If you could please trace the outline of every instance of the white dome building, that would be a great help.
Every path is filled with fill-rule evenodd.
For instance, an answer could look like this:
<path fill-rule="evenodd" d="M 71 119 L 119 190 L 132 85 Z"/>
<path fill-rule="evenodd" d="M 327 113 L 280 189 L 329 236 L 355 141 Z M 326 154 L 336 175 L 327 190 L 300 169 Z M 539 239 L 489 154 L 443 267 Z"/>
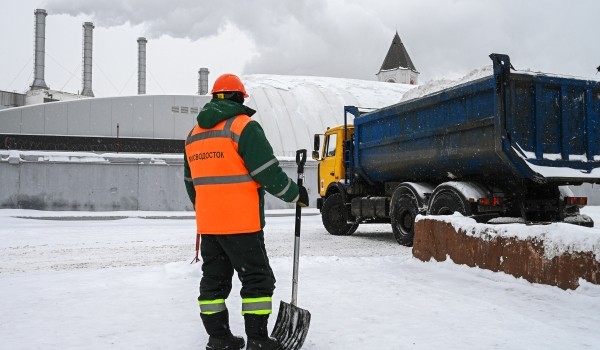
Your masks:
<path fill-rule="evenodd" d="M 343 109 L 345 105 L 376 109 L 398 103 L 404 93 L 416 86 L 403 84 L 391 84 L 383 82 L 321 77 L 303 76 L 268 75 L 249 75 L 241 77 L 250 96 L 246 101 L 246 105 L 256 110 L 256 114 L 253 118 L 260 123 L 273 147 L 276 157 L 289 157 L 294 156 L 297 149 L 312 149 L 313 134 L 324 132 L 327 128 L 343 124 L 344 118 Z"/>

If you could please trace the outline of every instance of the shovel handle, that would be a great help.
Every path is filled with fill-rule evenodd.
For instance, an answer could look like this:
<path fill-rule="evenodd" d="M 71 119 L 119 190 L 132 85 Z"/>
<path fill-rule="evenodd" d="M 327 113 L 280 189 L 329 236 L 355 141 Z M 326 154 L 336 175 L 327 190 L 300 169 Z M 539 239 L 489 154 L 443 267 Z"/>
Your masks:
<path fill-rule="evenodd" d="M 304 167 L 306 160 L 307 156 L 307 152 L 306 149 L 301 149 L 296 151 L 296 162 L 298 166 L 298 173 L 299 175 L 304 173 Z M 300 176 L 298 178 L 300 181 Z"/>
<path fill-rule="evenodd" d="M 303 186 L 304 174 L 304 165 L 306 161 L 307 153 L 306 149 L 301 149 L 296 151 L 296 161 L 298 168 L 298 172 L 297 170 L 298 175 L 297 182 L 298 186 Z M 295 236 L 300 237 L 301 212 L 301 206 L 296 203 L 296 207 L 295 230 Z"/>
<path fill-rule="evenodd" d="M 301 206 L 296 203 L 295 229 L 294 255 L 292 295 L 291 304 L 295 306 L 297 305 L 298 272 L 299 260 L 300 239 L 301 217 Z M 301 149 L 296 151 L 296 162 L 298 166 L 298 177 L 297 182 L 298 186 L 303 186 L 304 169 L 304 165 L 306 161 L 307 153 L 306 149 Z"/>

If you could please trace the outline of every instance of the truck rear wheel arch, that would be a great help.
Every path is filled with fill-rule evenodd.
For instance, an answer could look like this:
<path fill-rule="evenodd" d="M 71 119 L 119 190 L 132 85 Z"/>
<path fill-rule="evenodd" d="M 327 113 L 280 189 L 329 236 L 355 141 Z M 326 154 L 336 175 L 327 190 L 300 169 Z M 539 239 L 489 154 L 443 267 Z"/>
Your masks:
<path fill-rule="evenodd" d="M 405 182 L 398 185 L 393 192 L 392 197 L 392 208 L 394 204 L 394 198 L 401 195 L 408 195 L 414 197 L 417 202 L 417 204 L 419 211 L 424 213 L 426 211 L 427 203 L 427 199 L 431 194 L 435 187 L 428 183 L 423 183 Z"/>
<path fill-rule="evenodd" d="M 469 216 L 473 214 L 470 205 L 460 193 L 453 189 L 446 189 L 438 192 L 435 197 L 433 197 L 428 209 L 428 215 L 451 215 L 455 212 L 458 212 L 464 216 Z"/>
<path fill-rule="evenodd" d="M 474 214 L 472 203 L 476 203 L 481 198 L 489 197 L 489 191 L 479 184 L 472 182 L 448 182 L 440 184 L 436 187 L 430 199 L 427 214 L 430 215 L 450 215 L 455 212 L 458 212 L 465 216 L 470 216 Z"/>
<path fill-rule="evenodd" d="M 338 193 L 342 196 L 342 199 L 344 203 L 349 203 L 347 196 L 346 190 L 342 184 L 338 182 L 334 182 L 329 185 L 326 192 L 324 199 L 325 200 L 332 195 Z"/>

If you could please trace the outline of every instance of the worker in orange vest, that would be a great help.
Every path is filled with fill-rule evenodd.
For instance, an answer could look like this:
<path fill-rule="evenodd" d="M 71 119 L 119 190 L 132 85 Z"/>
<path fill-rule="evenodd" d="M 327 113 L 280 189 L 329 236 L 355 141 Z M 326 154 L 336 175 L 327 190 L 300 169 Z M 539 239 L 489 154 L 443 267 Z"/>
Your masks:
<path fill-rule="evenodd" d="M 299 186 L 284 173 L 259 123 L 250 118 L 256 111 L 242 104 L 248 96 L 240 79 L 234 74 L 224 74 L 217 78 L 211 92 L 213 97 L 198 114 L 197 123 L 187 138 L 185 146 L 184 178 L 187 191 L 196 211 L 197 234 L 201 235 L 202 278 L 200 284 L 199 302 L 201 318 L 209 337 L 206 349 L 242 349 L 245 345 L 244 339 L 233 335 L 230 330 L 228 312 L 225 302 L 232 288 L 232 277 L 235 269 L 241 282 L 242 311 L 248 343 L 247 349 L 282 349 L 278 341 L 268 336 L 268 318 L 272 311 L 272 297 L 275 286 L 275 279 L 265 250 L 263 229 L 265 225 L 264 204 L 265 191 L 287 202 L 296 202 L 302 206 L 308 206 L 308 194 L 303 186 Z"/>

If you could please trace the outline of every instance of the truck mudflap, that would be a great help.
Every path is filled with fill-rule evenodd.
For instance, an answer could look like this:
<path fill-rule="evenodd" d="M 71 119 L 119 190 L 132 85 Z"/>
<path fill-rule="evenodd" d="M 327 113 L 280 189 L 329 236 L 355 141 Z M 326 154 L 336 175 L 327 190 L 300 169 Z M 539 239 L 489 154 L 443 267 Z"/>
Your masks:
<path fill-rule="evenodd" d="M 323 198 L 317 198 L 316 206 L 318 210 L 321 210 L 323 205 Z"/>

